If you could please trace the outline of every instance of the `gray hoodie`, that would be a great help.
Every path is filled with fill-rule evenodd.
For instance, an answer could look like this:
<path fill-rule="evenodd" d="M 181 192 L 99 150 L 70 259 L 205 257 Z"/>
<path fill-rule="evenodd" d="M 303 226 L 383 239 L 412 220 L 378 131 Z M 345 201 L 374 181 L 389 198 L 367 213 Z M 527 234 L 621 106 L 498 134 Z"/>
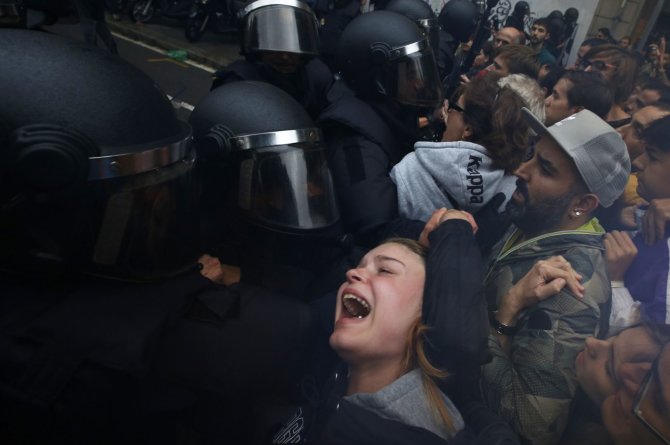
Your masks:
<path fill-rule="evenodd" d="M 426 429 L 446 440 L 452 437 L 443 425 L 439 423 L 434 412 L 429 405 L 427 397 L 424 391 L 421 373 L 419 369 L 414 369 L 375 393 L 359 393 L 343 397 L 347 400 L 376 413 L 381 417 Z M 443 394 L 443 399 L 451 416 L 456 432 L 464 428 L 464 422 L 458 410 L 448 397 Z"/>
<path fill-rule="evenodd" d="M 392 170 L 390 175 L 397 187 L 398 202 L 400 215 L 407 218 L 427 221 L 435 210 L 442 207 L 451 208 L 458 206 L 459 209 L 474 213 L 487 203 L 496 193 L 503 192 L 506 198 L 500 208 L 502 211 L 516 188 L 516 177 L 501 170 L 492 168 L 493 161 L 483 146 L 465 141 L 451 142 L 421 142 L 415 144 L 414 151 L 405 156 Z M 447 195 L 451 197 L 452 203 Z"/>

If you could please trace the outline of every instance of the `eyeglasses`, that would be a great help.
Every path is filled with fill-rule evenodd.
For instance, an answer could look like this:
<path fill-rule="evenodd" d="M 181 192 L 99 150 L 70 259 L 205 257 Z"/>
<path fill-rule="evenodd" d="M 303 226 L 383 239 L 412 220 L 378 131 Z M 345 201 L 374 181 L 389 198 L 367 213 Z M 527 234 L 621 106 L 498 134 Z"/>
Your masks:
<path fill-rule="evenodd" d="M 605 62 L 601 60 L 595 60 L 591 61 L 585 60 L 587 61 L 582 61 L 580 64 L 581 69 L 584 70 L 590 66 L 593 69 L 597 71 L 604 71 L 608 69 L 609 68 L 613 68 L 615 65 Z"/>
<path fill-rule="evenodd" d="M 458 105 L 455 101 L 450 101 L 447 109 L 449 111 L 454 110 L 460 113 L 464 114 L 466 113 L 465 109 L 464 109 Z"/>
<path fill-rule="evenodd" d="M 650 370 L 647 374 L 634 399 L 633 406 L 633 413 L 640 422 L 660 440 L 667 445 L 670 445 L 670 438 L 663 436 L 657 426 L 652 425 L 651 420 L 645 417 L 645 413 L 654 409 L 655 404 L 654 397 L 659 395 L 660 388 L 658 384 L 659 377 L 658 372 L 658 365 L 660 354 L 655 360 Z"/>
<path fill-rule="evenodd" d="M 453 99 L 445 102 L 448 102 L 446 109 L 443 105 L 442 110 L 442 119 L 444 124 L 447 125 L 447 121 L 448 115 L 451 110 L 461 113 L 466 116 L 466 110 L 461 107 L 457 104 L 457 100 Z"/>

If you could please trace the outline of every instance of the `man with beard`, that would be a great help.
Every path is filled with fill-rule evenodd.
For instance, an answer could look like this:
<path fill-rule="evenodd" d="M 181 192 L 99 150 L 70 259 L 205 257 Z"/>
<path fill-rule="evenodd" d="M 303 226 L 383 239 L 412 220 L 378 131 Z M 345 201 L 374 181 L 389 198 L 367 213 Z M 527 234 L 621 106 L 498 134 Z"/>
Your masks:
<path fill-rule="evenodd" d="M 547 47 L 547 43 L 550 37 L 550 21 L 546 18 L 537 18 L 532 25 L 529 46 L 538 53 L 538 61 L 540 65 L 548 65 L 556 63 L 556 58 L 552 54 Z"/>
<path fill-rule="evenodd" d="M 528 160 L 516 170 L 517 188 L 506 209 L 514 224 L 500 242 L 493 248 L 484 285 L 490 309 L 491 333 L 488 344 L 494 359 L 482 368 L 481 389 L 485 404 L 508 420 L 521 436 L 534 444 L 552 444 L 560 438 L 567 421 L 571 402 L 577 386 L 573 367 L 576 355 L 582 349 L 586 337 L 604 335 L 609 314 L 611 293 L 602 240 L 604 231 L 592 214 L 598 206 L 609 207 L 622 192 L 630 171 L 630 162 L 625 145 L 617 132 L 589 110 L 583 110 L 547 128 L 527 110 L 522 109 L 528 121 L 540 138 L 530 151 Z M 521 298 L 510 290 L 533 267 L 548 267 L 548 258 L 557 256 L 567 270 L 571 265 L 581 283 L 581 292 L 570 292 L 564 279 L 543 281 L 530 286 L 534 290 L 551 283 L 557 292 L 549 298 Z"/>

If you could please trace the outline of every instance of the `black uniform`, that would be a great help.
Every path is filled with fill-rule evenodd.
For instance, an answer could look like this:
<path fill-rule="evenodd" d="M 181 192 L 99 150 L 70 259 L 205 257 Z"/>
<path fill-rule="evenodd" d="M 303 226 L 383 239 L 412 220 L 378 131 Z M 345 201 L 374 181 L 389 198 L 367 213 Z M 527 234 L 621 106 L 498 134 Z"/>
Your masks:
<path fill-rule="evenodd" d="M 345 231 L 354 235 L 357 242 L 370 248 L 389 236 L 396 234 L 417 239 L 422 227 L 420 223 L 399 219 L 396 187 L 389 175 L 393 166 L 412 150 L 414 141 L 411 133 L 407 129 L 413 122 L 402 122 L 399 117 L 392 114 L 389 103 L 364 102 L 356 97 L 342 81 L 337 81 L 329 93 L 330 105 L 321 115 L 318 122 L 324 133 L 327 145 L 328 161 L 332 172 Z"/>

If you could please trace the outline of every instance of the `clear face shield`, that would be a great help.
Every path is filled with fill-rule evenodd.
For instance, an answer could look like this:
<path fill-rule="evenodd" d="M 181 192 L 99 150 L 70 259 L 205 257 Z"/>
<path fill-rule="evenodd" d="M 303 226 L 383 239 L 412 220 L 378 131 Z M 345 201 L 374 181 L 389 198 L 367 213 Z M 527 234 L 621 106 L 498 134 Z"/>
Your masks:
<path fill-rule="evenodd" d="M 242 213 L 249 219 L 276 230 L 295 232 L 323 229 L 331 226 L 339 220 L 339 213 L 336 202 L 330 171 L 327 164 L 323 148 L 319 143 L 320 136 L 318 129 L 306 129 L 242 136 L 255 149 L 240 150 L 239 175 L 237 182 L 237 204 Z"/>
<path fill-rule="evenodd" d="M 93 167 L 82 207 L 90 215 L 89 222 L 83 229 L 82 238 L 87 244 L 90 259 L 85 269 L 93 274 L 131 281 L 150 281 L 168 276 L 177 275 L 192 267 L 198 254 L 199 243 L 198 192 L 194 174 L 194 157 L 191 151 L 190 128 L 188 134 L 183 140 L 154 149 L 124 155 L 90 158 L 90 162 Z"/>
<path fill-rule="evenodd" d="M 259 0 L 248 5 L 240 13 L 244 17 L 243 42 L 243 52 L 252 53 L 263 51 L 284 52 L 308 55 L 319 55 L 319 39 L 317 18 L 309 7 L 305 3 L 295 0 Z"/>
<path fill-rule="evenodd" d="M 423 107 L 437 107 L 441 101 L 441 90 L 438 72 L 433 52 L 425 39 L 400 48 L 394 48 L 391 53 L 393 56 L 390 62 L 390 67 L 385 72 L 386 79 L 385 84 L 388 96 L 395 97 L 400 103 Z"/>

